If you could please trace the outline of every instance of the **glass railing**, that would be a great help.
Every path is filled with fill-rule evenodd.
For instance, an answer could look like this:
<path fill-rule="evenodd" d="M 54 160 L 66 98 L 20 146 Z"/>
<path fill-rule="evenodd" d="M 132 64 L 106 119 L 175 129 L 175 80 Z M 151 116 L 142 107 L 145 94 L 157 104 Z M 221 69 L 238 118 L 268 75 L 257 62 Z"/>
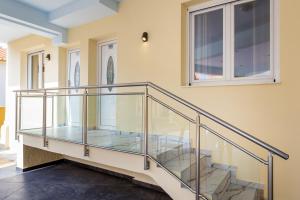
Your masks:
<path fill-rule="evenodd" d="M 209 199 L 254 199 L 260 200 L 264 199 L 264 194 L 267 194 L 267 188 L 263 187 L 267 184 L 267 169 L 264 163 L 265 161 L 260 162 L 260 158 L 256 159 L 250 155 L 254 155 L 239 145 L 226 138 L 212 129 L 202 124 L 200 133 L 201 163 L 200 193 Z M 195 185 L 193 181 L 192 188 L 195 189 Z"/>
<path fill-rule="evenodd" d="M 72 96 L 68 96 L 63 94 L 56 94 L 58 95 L 53 94 L 52 98 L 53 102 L 52 109 L 47 106 L 47 111 L 52 112 L 53 118 L 53 126 L 47 127 L 46 132 L 46 136 L 53 139 L 57 139 L 77 143 L 83 143 L 83 135 L 82 131 L 83 127 L 82 117 L 83 107 L 83 96 L 79 94 L 72 94 Z"/>
<path fill-rule="evenodd" d="M 195 120 L 182 113 L 150 95 L 149 106 L 149 154 L 158 164 L 166 169 L 182 182 L 182 187 L 188 187 L 193 191 L 197 191 L 197 183 L 199 186 L 199 191 L 203 198 L 224 200 L 236 198 L 237 199 L 262 199 L 267 192 L 264 186 L 267 185 L 267 170 L 263 160 L 258 160 L 246 153 L 250 153 L 212 129 L 211 129 L 200 122 L 201 127 L 197 131 L 196 126 L 197 117 L 194 116 Z M 196 153 L 197 147 L 197 133 L 200 134 L 199 166 L 197 166 L 197 157 Z M 199 180 L 197 180 L 197 171 L 198 167 L 200 176 Z"/>
<path fill-rule="evenodd" d="M 182 183 L 182 187 L 188 189 L 196 194 L 196 199 L 202 198 L 212 200 L 247 199 L 273 199 L 273 154 L 288 160 L 288 155 L 224 121 L 167 91 L 152 83 L 132 83 L 106 86 L 98 86 L 75 88 L 63 88 L 33 91 L 16 91 L 16 139 L 19 134 L 28 134 L 43 137 L 45 147 L 48 143 L 48 139 L 52 139 L 84 145 L 84 155 L 89 157 L 89 147 L 103 148 L 128 153 L 144 155 L 144 169 L 148 170 L 150 159 Z"/>
<path fill-rule="evenodd" d="M 19 116 L 20 114 L 19 128 L 21 132 L 39 136 L 43 134 L 42 128 L 43 130 L 43 97 L 41 96 L 36 95 L 36 96 L 23 96 L 20 102 L 20 109 Z M 46 116 L 47 116 L 46 125 L 47 127 L 51 127 L 53 123 L 52 113 L 48 112 Z M 51 111 L 53 106 L 51 97 L 47 97 L 46 105 Z"/>
<path fill-rule="evenodd" d="M 108 92 L 104 94 L 90 94 L 87 98 L 88 105 L 87 106 L 88 114 L 87 125 L 88 123 L 87 132 L 87 145 L 106 148 L 127 152 L 130 152 L 139 154 L 143 154 L 143 146 L 142 148 L 143 140 L 143 99 L 144 95 L 139 93 L 124 93 L 116 94 Z"/>
<path fill-rule="evenodd" d="M 190 183 L 188 182 L 191 178 L 190 170 L 190 166 L 195 163 L 195 158 L 194 154 L 195 146 L 193 145 L 195 132 L 191 132 L 192 124 L 186 119 L 177 114 L 166 107 L 153 99 L 149 99 L 149 134 L 148 138 L 149 142 L 149 155 L 179 179 L 183 181 L 186 185 Z"/>

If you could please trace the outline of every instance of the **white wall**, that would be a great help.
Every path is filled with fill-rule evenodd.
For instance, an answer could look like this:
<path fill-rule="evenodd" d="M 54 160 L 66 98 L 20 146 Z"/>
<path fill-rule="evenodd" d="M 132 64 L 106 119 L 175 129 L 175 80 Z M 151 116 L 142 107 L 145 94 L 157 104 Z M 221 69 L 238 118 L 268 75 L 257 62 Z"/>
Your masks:
<path fill-rule="evenodd" d="M 5 90 L 6 86 L 5 88 L 6 72 L 6 64 L 4 63 L 0 63 L 0 107 L 5 107 Z"/>

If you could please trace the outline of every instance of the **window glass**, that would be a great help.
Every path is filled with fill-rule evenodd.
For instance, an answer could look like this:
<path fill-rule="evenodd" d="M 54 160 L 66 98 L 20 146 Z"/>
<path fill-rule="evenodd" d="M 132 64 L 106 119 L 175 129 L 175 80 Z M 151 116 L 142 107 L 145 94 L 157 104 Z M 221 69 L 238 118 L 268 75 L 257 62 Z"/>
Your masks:
<path fill-rule="evenodd" d="M 258 0 L 236 5 L 234 7 L 234 75 L 235 78 L 247 77 L 260 76 L 271 76 L 270 59 L 270 0 Z"/>
<path fill-rule="evenodd" d="M 195 15 L 194 22 L 195 22 L 194 27 L 194 69 L 193 80 L 198 81 L 196 80 L 218 79 L 223 77 L 223 9 L 220 9 L 212 11 Z"/>

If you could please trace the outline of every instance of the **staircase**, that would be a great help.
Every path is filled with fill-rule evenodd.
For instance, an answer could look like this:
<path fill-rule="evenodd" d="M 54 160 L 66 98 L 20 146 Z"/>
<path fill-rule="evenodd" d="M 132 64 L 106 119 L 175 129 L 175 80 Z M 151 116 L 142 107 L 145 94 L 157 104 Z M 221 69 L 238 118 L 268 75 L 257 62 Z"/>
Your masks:
<path fill-rule="evenodd" d="M 255 184 L 248 182 L 237 181 L 235 174 L 237 169 L 235 167 L 229 166 L 224 167 L 219 165 L 211 162 L 211 156 L 206 153 L 201 153 L 200 160 L 200 173 L 201 177 L 200 182 L 200 190 L 203 195 L 209 200 L 263 200 L 263 190 L 257 187 L 258 184 Z M 196 164 L 195 153 L 193 149 L 191 150 L 186 149 L 181 151 L 174 149 L 162 153 L 157 156 L 158 161 L 166 168 L 171 171 L 177 176 L 181 178 L 181 180 L 195 190 L 196 173 Z M 182 185 L 183 189 L 186 186 Z"/>
<path fill-rule="evenodd" d="M 155 162 L 167 174 L 176 178 L 170 181 L 161 180 L 169 192 L 173 190 L 167 185 L 174 180 L 183 191 L 189 190 L 183 194 L 194 195 L 196 200 L 200 198 L 211 200 L 261 200 L 265 194 L 268 200 L 273 200 L 273 157 L 277 156 L 287 161 L 289 155 L 210 113 L 183 99 L 151 82 L 133 83 L 96 86 L 87 86 L 72 88 L 56 88 L 32 90 L 16 90 L 16 127 L 15 138 L 18 139 L 18 134 L 31 135 L 37 130 L 39 134 L 34 135 L 42 138 L 43 148 L 47 148 L 49 138 L 83 146 L 83 156 L 89 158 L 90 147 L 134 154 L 143 155 L 144 172 L 149 171 L 150 164 L 149 159 Z M 247 182 L 247 180 L 239 180 L 236 175 L 241 166 L 227 166 L 221 163 L 213 163 L 214 159 L 208 149 L 200 149 L 200 136 L 203 129 L 240 152 L 263 165 L 268 173 L 265 187 L 263 187 L 258 183 Z M 122 130 L 118 127 L 120 134 L 107 134 L 105 140 L 96 128 L 90 130 L 89 119 L 97 119 L 99 113 L 89 111 L 97 109 L 93 103 L 98 101 L 89 98 L 100 98 L 107 95 L 119 97 L 140 97 L 127 105 L 122 100 L 122 108 L 127 107 L 134 110 L 126 111 L 125 119 L 121 117 L 115 120 L 119 122 L 123 120 L 127 123 L 130 118 L 134 130 L 126 130 L 133 133 L 138 129 L 143 134 L 134 134 L 134 140 L 128 140 L 128 134 L 121 135 Z M 79 137 L 74 141 L 74 127 L 68 124 L 67 116 L 61 120 L 61 116 L 53 116 L 55 113 L 60 114 L 60 110 L 54 112 L 53 107 L 62 108 L 68 104 L 67 99 L 55 102 L 59 105 L 54 105 L 53 99 L 62 96 L 68 97 L 69 91 L 76 89 L 79 94 L 71 94 L 82 100 L 82 128 L 75 127 Z M 18 117 L 24 107 L 22 97 L 39 99 L 43 107 L 38 116 L 42 116 L 43 127 L 28 127 L 22 130 L 21 121 L 29 118 L 31 126 L 35 112 L 26 117 Z M 267 159 L 261 157 L 227 138 L 221 133 L 215 131 L 216 126 L 233 134 L 266 151 L 268 155 Z M 174 123 L 169 127 L 162 128 L 155 133 L 149 131 L 157 127 L 150 119 L 157 116 L 168 116 L 167 119 L 156 122 L 167 126 L 164 122 L 171 122 L 177 117 L 188 123 L 189 129 L 187 134 L 179 124 Z M 63 137 L 50 136 L 51 131 L 56 132 L 60 127 L 47 127 L 47 113 L 52 110 L 52 119 L 60 119 L 56 124 L 64 124 L 65 128 L 69 131 L 67 135 L 63 131 Z M 168 111 L 162 112 L 153 111 L 154 115 L 149 111 L 155 103 Z M 105 94 L 97 92 L 104 88 L 115 88 L 114 93 L 109 92 Z M 208 124 L 204 124 L 200 118 L 205 118 Z M 52 99 L 53 106 L 46 108 L 51 104 L 47 102 Z M 178 104 L 182 110 L 176 110 Z M 168 118 L 169 113 L 175 116 Z M 171 135 L 171 142 L 167 139 Z M 186 109 L 190 115 L 185 114 Z M 164 142 L 159 141 L 162 137 Z M 262 188 L 267 188 L 266 192 Z M 136 88 L 134 92 L 130 91 Z M 140 91 L 142 87 L 144 92 Z M 95 137 L 91 138 L 94 133 Z"/>

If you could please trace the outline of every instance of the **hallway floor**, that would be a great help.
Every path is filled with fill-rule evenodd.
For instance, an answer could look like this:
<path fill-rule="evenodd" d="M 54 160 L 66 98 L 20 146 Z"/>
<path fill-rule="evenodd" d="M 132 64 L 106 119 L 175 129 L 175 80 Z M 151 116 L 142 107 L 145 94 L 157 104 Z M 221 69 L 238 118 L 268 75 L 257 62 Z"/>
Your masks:
<path fill-rule="evenodd" d="M 0 179 L 0 200 L 66 200 L 70 199 L 75 200 L 172 200 L 166 194 L 138 186 L 126 179 L 123 179 L 91 170 L 83 168 L 71 163 L 64 163 L 25 173 L 4 179 Z"/>
<path fill-rule="evenodd" d="M 1 148 L 0 146 L 0 168 L 7 167 L 15 164 L 16 158 L 16 153 L 11 151 L 7 149 Z"/>
<path fill-rule="evenodd" d="M 0 147 L 0 179 L 1 179 L 9 177 L 14 176 L 21 173 L 21 172 L 16 169 L 16 153 L 6 149 L 4 149 Z"/>
<path fill-rule="evenodd" d="M 143 151 L 142 147 L 143 143 L 143 133 L 137 133 L 120 131 L 112 130 L 96 129 L 94 130 L 88 130 L 87 139 L 87 143 L 92 146 L 103 147 L 129 152 L 141 154 Z M 175 131 L 165 135 L 149 134 L 149 145 L 151 145 L 150 151 L 151 150 L 158 152 L 176 148 L 179 146 L 185 145 L 186 148 L 189 148 L 189 140 L 188 133 L 184 137 L 178 132 Z M 47 137 L 51 139 L 56 139 L 83 144 L 83 138 L 82 127 L 62 126 L 64 127 L 47 128 Z M 22 130 L 21 133 L 26 134 L 37 136 L 42 136 L 42 128 L 37 128 L 35 129 L 30 129 Z"/>

